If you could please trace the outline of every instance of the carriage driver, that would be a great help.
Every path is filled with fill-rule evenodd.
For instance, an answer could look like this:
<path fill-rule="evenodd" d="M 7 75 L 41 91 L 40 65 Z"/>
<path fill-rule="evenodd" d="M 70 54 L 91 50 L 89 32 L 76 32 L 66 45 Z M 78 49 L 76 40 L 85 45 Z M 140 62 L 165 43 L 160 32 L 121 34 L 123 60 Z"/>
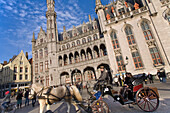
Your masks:
<path fill-rule="evenodd" d="M 94 90 L 98 89 L 97 86 L 100 82 L 108 82 L 108 80 L 111 80 L 111 77 L 110 77 L 108 72 L 105 72 L 104 66 L 100 66 L 100 71 L 101 71 L 101 74 L 100 77 L 98 79 L 97 83 L 94 85 Z M 109 82 L 110 82 L 110 81 Z"/>

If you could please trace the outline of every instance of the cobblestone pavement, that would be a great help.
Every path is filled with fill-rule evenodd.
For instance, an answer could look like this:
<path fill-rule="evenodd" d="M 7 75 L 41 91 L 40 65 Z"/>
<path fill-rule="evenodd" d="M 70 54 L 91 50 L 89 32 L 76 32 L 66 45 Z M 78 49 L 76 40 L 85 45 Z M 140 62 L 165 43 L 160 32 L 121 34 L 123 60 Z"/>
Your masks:
<path fill-rule="evenodd" d="M 159 92 L 160 98 L 160 103 L 159 108 L 153 113 L 170 113 L 170 80 L 168 80 L 167 83 L 159 83 L 159 81 L 155 81 L 155 83 L 153 84 L 149 84 L 146 86 L 152 86 L 157 87 Z M 133 105 L 132 104 L 133 108 L 129 108 L 128 105 L 124 105 L 124 106 L 117 102 L 112 102 L 114 101 L 111 97 L 107 97 L 103 99 L 107 102 L 108 106 L 109 104 L 110 112 L 113 113 L 145 113 L 142 110 L 141 111 L 137 105 Z M 21 109 L 17 109 L 16 113 L 38 113 L 39 111 L 39 106 L 37 102 L 34 108 L 33 108 L 30 101 L 30 105 L 26 107 L 24 105 L 26 104 L 23 104 L 23 107 Z M 66 113 L 67 108 L 66 103 L 62 102 L 56 104 L 51 106 L 51 109 L 57 113 Z M 71 113 L 75 113 L 75 109 L 72 105 L 71 109 Z M 89 96 L 84 94 L 86 93 L 82 92 L 82 93 L 84 98 L 86 98 Z M 114 87 L 115 90 L 119 91 L 120 87 Z M 86 113 L 84 110 L 82 113 Z M 16 102 L 15 100 L 12 101 Z"/>

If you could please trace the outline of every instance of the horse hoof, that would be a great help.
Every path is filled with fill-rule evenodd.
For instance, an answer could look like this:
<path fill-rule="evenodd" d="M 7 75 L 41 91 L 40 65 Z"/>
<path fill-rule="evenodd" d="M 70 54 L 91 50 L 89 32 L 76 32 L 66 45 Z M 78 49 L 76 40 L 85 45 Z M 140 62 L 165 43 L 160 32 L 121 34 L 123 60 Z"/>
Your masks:
<path fill-rule="evenodd" d="M 82 111 L 80 109 L 75 112 L 77 113 L 82 113 Z"/>
<path fill-rule="evenodd" d="M 54 113 L 50 110 L 49 110 L 44 113 Z"/>

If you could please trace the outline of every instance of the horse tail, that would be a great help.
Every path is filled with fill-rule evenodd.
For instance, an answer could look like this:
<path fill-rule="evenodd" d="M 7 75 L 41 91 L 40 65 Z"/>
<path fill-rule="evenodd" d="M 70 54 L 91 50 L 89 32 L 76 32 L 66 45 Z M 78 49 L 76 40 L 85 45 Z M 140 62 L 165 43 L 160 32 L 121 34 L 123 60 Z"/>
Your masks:
<path fill-rule="evenodd" d="M 81 96 L 79 91 L 77 87 L 73 85 L 73 86 L 70 87 L 73 89 L 73 94 L 76 98 L 78 101 L 82 101 L 82 96 Z"/>

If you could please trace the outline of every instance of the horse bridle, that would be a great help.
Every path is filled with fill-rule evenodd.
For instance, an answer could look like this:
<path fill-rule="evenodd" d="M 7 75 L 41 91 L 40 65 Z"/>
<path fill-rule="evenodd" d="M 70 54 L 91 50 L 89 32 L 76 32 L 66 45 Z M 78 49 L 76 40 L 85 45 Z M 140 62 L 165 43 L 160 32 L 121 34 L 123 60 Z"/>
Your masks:
<path fill-rule="evenodd" d="M 48 89 L 48 87 L 44 88 L 44 87 L 39 91 L 37 92 L 31 87 L 29 88 L 34 91 L 35 92 L 36 92 L 36 94 L 37 94 L 39 99 L 47 99 L 48 104 L 52 105 L 50 104 L 53 104 L 49 101 L 52 100 L 59 100 L 59 101 L 63 99 L 61 98 L 56 96 L 52 94 L 51 93 L 47 94 L 47 98 L 44 97 L 46 96 L 42 96 L 43 92 L 43 90 Z M 66 92 L 64 96 L 63 98 L 66 96 L 69 96 L 71 95 L 68 87 L 66 85 Z M 54 97 L 58 99 L 50 99 L 49 96 L 53 96 Z M 69 92 L 69 94 L 67 95 L 66 94 L 67 93 Z M 41 95 L 38 95 L 39 94 Z"/>

